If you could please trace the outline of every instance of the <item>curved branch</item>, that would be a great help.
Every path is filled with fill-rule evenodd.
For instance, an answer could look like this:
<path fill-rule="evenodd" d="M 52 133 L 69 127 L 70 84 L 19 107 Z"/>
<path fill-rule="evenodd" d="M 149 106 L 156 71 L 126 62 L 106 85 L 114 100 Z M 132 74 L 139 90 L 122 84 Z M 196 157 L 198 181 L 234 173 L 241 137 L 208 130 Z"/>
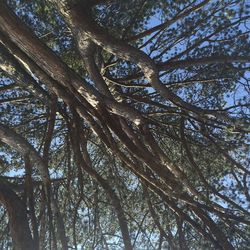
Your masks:
<path fill-rule="evenodd" d="M 104 189 L 110 199 L 113 206 L 116 212 L 120 227 L 121 232 L 122 234 L 125 247 L 126 250 L 132 250 L 131 238 L 130 237 L 127 223 L 125 215 L 119 198 L 116 193 L 109 184 L 109 182 L 105 179 L 97 172 L 91 167 L 91 161 L 89 155 L 87 151 L 87 147 L 86 142 L 84 143 L 83 141 L 82 145 L 83 155 L 80 148 L 79 133 L 81 133 L 79 130 L 79 126 L 76 125 L 80 122 L 76 121 L 72 127 L 73 135 L 71 139 L 72 147 L 76 161 L 77 165 L 86 172 L 98 182 L 100 186 Z"/>
<path fill-rule="evenodd" d="M 45 187 L 47 199 L 48 199 L 48 208 L 50 211 L 50 202 L 52 202 L 53 208 L 57 216 L 57 220 L 59 219 L 58 215 L 60 214 L 58 207 L 55 200 L 54 199 L 52 195 L 51 197 L 51 186 L 48 168 L 44 161 L 39 155 L 29 142 L 27 141 L 21 136 L 11 129 L 9 128 L 5 125 L 0 123 L 0 140 L 7 144 L 24 156 L 29 158 L 33 165 L 36 166 L 40 173 Z M 63 249 L 67 249 L 67 243 L 65 233 L 61 227 L 62 225 L 61 221 L 57 221 L 62 243 L 63 247 Z"/>
<path fill-rule="evenodd" d="M 140 67 L 143 72 L 145 76 L 149 81 L 152 87 L 156 89 L 162 97 L 168 99 L 176 105 L 181 107 L 186 110 L 192 111 L 192 112 L 200 114 L 204 114 L 204 110 L 191 104 L 186 102 L 181 98 L 172 92 L 160 81 L 159 77 L 159 73 L 156 65 L 152 59 L 146 54 L 142 51 L 129 45 L 125 42 L 123 40 L 119 40 L 106 33 L 103 29 L 96 24 L 89 14 L 89 10 L 81 4 L 77 5 L 71 5 L 66 1 L 67 3 L 56 0 L 48 0 L 51 2 L 56 4 L 60 12 L 65 18 L 68 23 L 73 29 L 77 30 L 80 35 L 81 40 L 79 41 L 80 49 L 85 49 L 80 45 L 83 44 L 87 36 L 94 42 L 98 45 L 102 46 L 105 50 L 125 60 L 131 61 L 135 63 Z"/>

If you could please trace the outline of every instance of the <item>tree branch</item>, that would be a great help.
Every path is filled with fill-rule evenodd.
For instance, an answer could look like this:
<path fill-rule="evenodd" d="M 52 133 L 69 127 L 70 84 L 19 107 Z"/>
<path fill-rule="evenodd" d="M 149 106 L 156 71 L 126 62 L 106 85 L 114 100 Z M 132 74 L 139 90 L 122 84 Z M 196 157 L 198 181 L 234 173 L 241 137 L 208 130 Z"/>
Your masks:
<path fill-rule="evenodd" d="M 191 59 L 176 61 L 168 61 L 160 63 L 157 64 L 159 70 L 162 71 L 168 70 L 170 69 L 174 69 L 187 67 L 198 66 L 209 64 L 218 64 L 237 63 L 235 62 L 244 63 L 249 63 L 250 61 L 250 56 L 227 56 L 223 55 L 221 56 L 215 56 L 200 58 L 195 59 Z"/>

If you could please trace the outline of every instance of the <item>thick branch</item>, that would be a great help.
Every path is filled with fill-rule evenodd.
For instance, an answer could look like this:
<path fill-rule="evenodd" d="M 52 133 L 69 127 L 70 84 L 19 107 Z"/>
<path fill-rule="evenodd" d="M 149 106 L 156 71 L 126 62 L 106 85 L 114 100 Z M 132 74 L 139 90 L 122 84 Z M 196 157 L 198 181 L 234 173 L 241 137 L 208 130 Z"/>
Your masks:
<path fill-rule="evenodd" d="M 50 49 L 35 36 L 32 31 L 28 29 L 22 21 L 10 10 L 3 0 L 0 4 L 0 30 L 5 31 L 13 42 L 36 62 L 38 66 L 42 68 L 47 74 L 59 83 L 64 85 L 67 88 L 72 89 L 72 86 L 77 91 L 96 109 L 102 108 L 106 105 L 111 112 L 125 117 L 137 124 L 142 123 L 143 117 L 137 111 L 130 107 L 124 105 L 102 95 L 83 79 L 74 72 Z"/>
<path fill-rule="evenodd" d="M 82 39 L 86 39 L 86 35 L 97 44 L 102 47 L 107 51 L 125 60 L 131 61 L 135 63 L 140 67 L 143 72 L 145 76 L 150 82 L 151 85 L 159 92 L 161 96 L 171 101 L 176 105 L 181 107 L 184 109 L 190 110 L 195 113 L 203 114 L 204 112 L 202 109 L 192 105 L 184 101 L 180 97 L 176 95 L 172 92 L 160 81 L 157 67 L 153 60 L 147 55 L 142 51 L 131 46 L 125 43 L 124 41 L 116 39 L 110 35 L 105 32 L 102 28 L 100 28 L 90 16 L 89 11 L 84 8 L 80 5 L 70 6 L 70 9 L 65 6 L 61 1 L 53 0 L 49 1 L 57 4 L 59 10 L 64 16 L 69 25 L 75 29 L 78 29 L 78 31 L 81 35 Z"/>

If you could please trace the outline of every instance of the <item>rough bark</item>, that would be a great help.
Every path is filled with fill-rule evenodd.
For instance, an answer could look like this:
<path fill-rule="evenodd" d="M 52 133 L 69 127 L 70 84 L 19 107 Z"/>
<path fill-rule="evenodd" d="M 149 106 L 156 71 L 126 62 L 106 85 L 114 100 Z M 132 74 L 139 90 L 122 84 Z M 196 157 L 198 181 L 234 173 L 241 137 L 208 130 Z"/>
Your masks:
<path fill-rule="evenodd" d="M 38 249 L 32 237 L 31 232 L 29 226 L 27 215 L 27 209 L 25 205 L 21 199 L 16 195 L 8 185 L 8 184 L 1 180 L 0 185 L 0 203 L 2 203 L 6 209 L 8 214 L 10 225 L 11 234 L 13 243 L 13 250 L 34 250 Z"/>

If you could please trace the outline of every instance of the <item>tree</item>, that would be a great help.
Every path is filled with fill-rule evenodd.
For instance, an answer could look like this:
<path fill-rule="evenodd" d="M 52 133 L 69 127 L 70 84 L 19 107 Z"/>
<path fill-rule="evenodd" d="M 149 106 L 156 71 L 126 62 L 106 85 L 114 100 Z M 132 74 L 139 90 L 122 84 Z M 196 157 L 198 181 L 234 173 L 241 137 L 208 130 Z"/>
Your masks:
<path fill-rule="evenodd" d="M 8 249 L 11 243 L 14 249 L 243 249 L 249 249 L 250 228 L 249 207 L 250 200 L 249 187 L 250 176 L 248 143 L 249 121 L 249 67 L 250 57 L 249 34 L 249 7 L 244 0 L 209 1 L 135 0 L 55 0 L 15 1 L 0 1 L 0 67 L 1 71 L 0 100 L 0 128 L 1 152 L 0 201 L 2 205 L 0 235 L 2 249 Z"/>

